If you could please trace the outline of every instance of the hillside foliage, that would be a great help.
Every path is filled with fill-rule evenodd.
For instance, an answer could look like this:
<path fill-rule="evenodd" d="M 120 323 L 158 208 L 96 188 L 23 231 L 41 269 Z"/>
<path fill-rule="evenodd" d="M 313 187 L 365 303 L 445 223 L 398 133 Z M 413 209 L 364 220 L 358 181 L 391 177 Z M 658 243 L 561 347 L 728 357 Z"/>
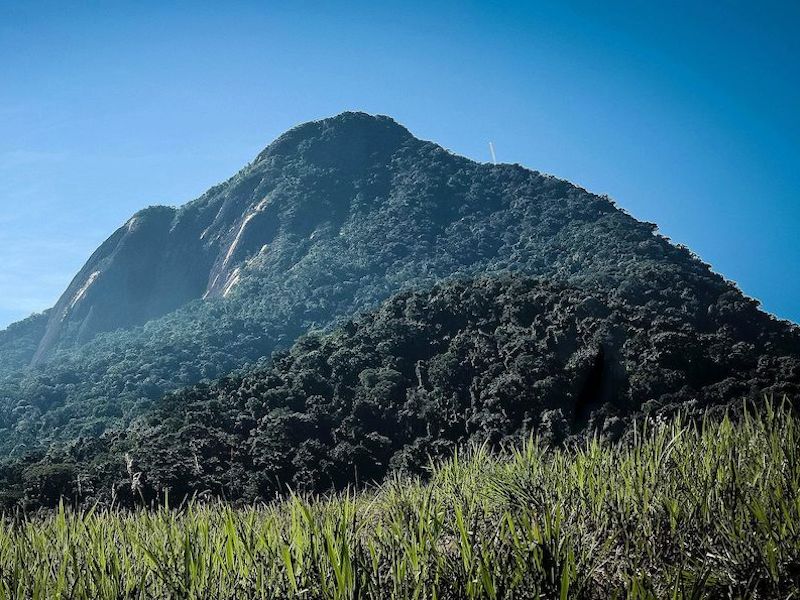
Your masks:
<path fill-rule="evenodd" d="M 268 366 L 207 385 L 194 386 L 158 399 L 126 429 L 77 439 L 66 445 L 7 465 L 3 471 L 7 501 L 54 506 L 62 495 L 82 503 L 149 504 L 168 490 L 175 500 L 204 493 L 244 502 L 267 499 L 288 488 L 312 492 L 381 480 L 390 472 L 420 474 L 431 458 L 441 458 L 470 443 L 488 443 L 492 448 L 519 441 L 534 433 L 557 445 L 591 431 L 616 440 L 634 415 L 668 415 L 679 409 L 697 416 L 734 398 L 759 398 L 761 394 L 797 393 L 800 362 L 794 354 L 797 337 L 776 335 L 744 345 L 724 317 L 710 317 L 688 332 L 683 317 L 625 303 L 612 294 L 509 276 L 455 281 L 435 286 L 430 292 L 402 292 L 376 310 L 329 332 L 302 337 L 290 350 L 275 354 Z M 139 473 L 136 494 L 130 487 L 131 472 Z"/>

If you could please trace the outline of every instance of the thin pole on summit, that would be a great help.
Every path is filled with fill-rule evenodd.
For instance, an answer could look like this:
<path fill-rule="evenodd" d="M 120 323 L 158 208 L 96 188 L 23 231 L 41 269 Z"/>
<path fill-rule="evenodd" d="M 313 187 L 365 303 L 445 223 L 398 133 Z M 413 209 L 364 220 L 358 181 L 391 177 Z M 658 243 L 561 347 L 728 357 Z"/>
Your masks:
<path fill-rule="evenodd" d="M 489 141 L 489 147 L 492 159 L 493 164 L 495 165 L 497 164 L 494 146 L 493 142 Z"/>

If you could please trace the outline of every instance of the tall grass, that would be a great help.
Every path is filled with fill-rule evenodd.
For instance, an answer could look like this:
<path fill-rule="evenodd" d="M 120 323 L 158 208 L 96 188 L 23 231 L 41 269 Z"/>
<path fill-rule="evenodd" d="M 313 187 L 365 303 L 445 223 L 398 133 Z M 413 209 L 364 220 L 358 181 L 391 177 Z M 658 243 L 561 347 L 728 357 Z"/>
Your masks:
<path fill-rule="evenodd" d="M 610 446 L 595 440 L 576 450 L 548 451 L 534 441 L 499 456 L 477 447 L 435 468 L 429 482 L 395 478 L 374 491 L 317 499 L 295 496 L 261 507 L 236 509 L 220 504 L 124 513 L 105 510 L 75 512 L 65 509 L 29 518 L 6 518 L 0 525 L 0 598 L 301 598 L 305 599 L 398 598 L 420 599 L 505 598 L 800 598 L 800 433 L 790 409 L 769 407 L 757 415 L 691 425 L 680 420 L 641 427 L 633 441 Z"/>

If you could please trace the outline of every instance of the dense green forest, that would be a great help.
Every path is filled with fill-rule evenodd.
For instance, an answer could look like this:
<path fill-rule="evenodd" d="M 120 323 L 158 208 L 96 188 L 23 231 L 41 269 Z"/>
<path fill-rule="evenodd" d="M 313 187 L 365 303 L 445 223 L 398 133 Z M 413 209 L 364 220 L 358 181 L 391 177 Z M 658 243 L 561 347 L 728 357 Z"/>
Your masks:
<path fill-rule="evenodd" d="M 635 412 L 723 404 L 772 392 L 794 398 L 800 378 L 798 333 L 793 325 L 774 319 L 690 252 L 659 235 L 652 224 L 637 221 L 606 198 L 518 165 L 481 165 L 417 138 L 389 118 L 346 113 L 297 127 L 276 140 L 238 174 L 181 208 L 152 207 L 137 214 L 97 249 L 53 309 L 0 332 L 0 475 L 6 504 L 53 504 L 61 493 L 91 501 L 117 495 L 130 505 L 169 486 L 178 494 L 210 491 L 243 500 L 268 496 L 286 484 L 314 490 L 378 478 L 391 469 L 418 471 L 429 455 L 440 456 L 473 438 L 499 443 L 541 429 L 556 442 L 593 429 L 614 437 Z M 412 317 L 392 313 L 408 302 L 422 303 L 429 314 Z M 143 474 L 135 494 L 130 491 L 130 472 Z"/>
<path fill-rule="evenodd" d="M 268 366 L 209 385 L 191 387 L 154 401 L 126 430 L 80 437 L 65 445 L 5 465 L 1 472 L 6 504 L 55 505 L 62 495 L 80 503 L 137 504 L 153 502 L 167 489 L 175 500 L 207 492 L 234 501 L 265 500 L 288 488 L 316 492 L 380 480 L 389 472 L 421 474 L 432 458 L 442 458 L 470 443 L 487 443 L 494 447 L 521 441 L 533 433 L 556 445 L 590 432 L 612 439 L 620 438 L 633 415 L 666 416 L 680 409 L 696 417 L 733 399 L 798 393 L 797 332 L 780 332 L 752 337 L 747 345 L 734 327 L 747 321 L 719 310 L 688 329 L 682 316 L 662 313 L 660 307 L 629 304 L 615 295 L 513 276 L 441 283 L 428 292 L 403 292 L 384 303 L 380 309 L 325 333 L 302 337 L 289 351 L 276 353 Z"/>

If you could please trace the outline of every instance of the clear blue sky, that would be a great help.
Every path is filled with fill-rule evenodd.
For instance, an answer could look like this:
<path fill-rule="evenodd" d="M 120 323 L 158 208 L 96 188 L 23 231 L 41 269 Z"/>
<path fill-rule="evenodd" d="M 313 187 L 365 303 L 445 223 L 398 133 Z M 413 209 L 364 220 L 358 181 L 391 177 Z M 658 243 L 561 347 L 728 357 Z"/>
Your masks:
<path fill-rule="evenodd" d="M 417 135 L 478 160 L 488 160 L 487 140 L 494 140 L 499 160 L 521 164 L 568 179 L 598 193 L 607 193 L 637 218 L 658 223 L 663 234 L 687 246 L 779 316 L 800 322 L 800 109 L 800 2 L 571 3 L 565 2 L 253 2 L 0 2 L 0 326 L 52 305 L 93 249 L 135 211 L 149 204 L 182 204 L 237 171 L 279 133 L 298 123 L 352 109 L 391 115 Z"/>

